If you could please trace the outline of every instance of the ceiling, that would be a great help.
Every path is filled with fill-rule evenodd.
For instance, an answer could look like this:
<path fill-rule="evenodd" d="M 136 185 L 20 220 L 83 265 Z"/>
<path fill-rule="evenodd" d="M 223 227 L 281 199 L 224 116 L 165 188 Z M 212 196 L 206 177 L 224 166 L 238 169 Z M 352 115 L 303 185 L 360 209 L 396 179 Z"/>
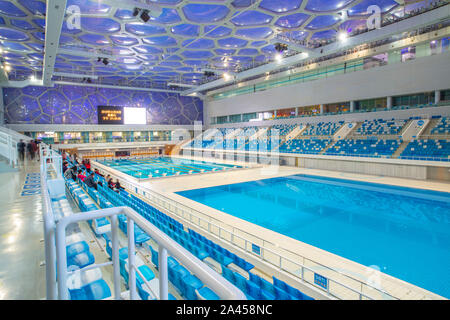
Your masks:
<path fill-rule="evenodd" d="M 276 53 L 274 46 L 275 38 L 281 36 L 293 43 L 311 47 L 334 40 L 339 30 L 349 33 L 366 26 L 367 8 L 371 5 L 378 5 L 385 15 L 394 14 L 404 10 L 400 0 L 230 0 L 193 1 L 173 0 L 146 1 L 159 6 L 161 14 L 144 23 L 139 15 L 133 16 L 133 0 L 67 0 L 67 8 L 79 8 L 81 14 L 79 27 L 71 14 L 66 14 L 59 39 L 59 48 L 54 67 L 54 74 L 61 74 L 55 80 L 75 80 L 69 74 L 97 76 L 91 81 L 105 84 L 144 87 L 163 87 L 172 82 L 196 85 L 215 80 L 204 76 L 204 70 L 211 70 L 219 74 L 225 72 L 234 73 L 254 66 L 273 61 Z M 33 76 L 37 78 L 42 77 L 45 44 L 46 2 L 37 0 L 0 1 L 0 44 L 4 65 L 8 65 L 8 80 L 23 80 Z M 424 5 L 426 1 L 408 1 L 407 11 Z M 98 57 L 108 57 L 109 64 L 105 65 Z M 295 50 L 290 49 L 285 54 L 294 54 Z M 342 17 L 342 12 L 347 12 L 348 17 Z M 117 3 L 122 3 L 121 8 L 117 7 Z"/>

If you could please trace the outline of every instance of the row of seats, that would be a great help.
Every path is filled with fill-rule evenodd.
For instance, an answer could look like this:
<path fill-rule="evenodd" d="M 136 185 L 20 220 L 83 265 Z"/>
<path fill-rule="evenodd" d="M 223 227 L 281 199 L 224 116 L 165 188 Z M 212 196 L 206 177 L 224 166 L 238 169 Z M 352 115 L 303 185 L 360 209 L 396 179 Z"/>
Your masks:
<path fill-rule="evenodd" d="M 407 120 L 390 120 L 377 119 L 373 120 L 365 120 L 361 125 L 356 131 L 355 134 L 360 135 L 395 135 L 399 134 L 404 126 L 407 122 Z"/>
<path fill-rule="evenodd" d="M 291 139 L 293 140 L 288 140 L 278 148 L 280 153 L 294 153 L 315 154 L 319 154 L 323 149 L 329 145 L 333 141 L 330 139 Z"/>
<path fill-rule="evenodd" d="M 446 117 L 442 117 L 438 123 L 436 125 L 431 131 L 431 134 L 450 134 L 450 119 Z"/>
<path fill-rule="evenodd" d="M 88 193 L 100 208 L 104 208 L 113 207 L 113 205 L 99 192 L 92 188 L 88 188 L 80 179 L 75 182 L 71 180 L 67 183 L 71 186 L 68 188 L 73 190 L 73 194 L 78 198 L 80 203 L 87 202 L 86 197 Z M 112 257 L 112 250 L 111 241 L 109 237 L 110 231 L 110 221 L 106 218 L 100 218 L 95 220 L 95 224 L 99 225 L 97 229 L 93 228 L 97 236 L 102 235 L 106 242 L 106 250 L 109 256 Z M 136 255 L 136 265 L 144 277 L 146 282 L 153 284 L 152 289 L 159 286 L 158 281 L 151 269 L 147 266 Z M 128 251 L 126 247 L 119 250 L 120 273 L 127 287 L 128 285 Z M 140 275 L 136 272 L 137 285 L 138 293 L 142 299 L 158 299 L 146 286 Z M 83 242 L 79 242 L 74 244 L 68 256 L 71 256 L 73 252 L 77 254 L 77 250 L 84 253 L 88 247 L 87 243 Z M 83 300 L 90 299 L 89 295 L 84 295 L 83 297 L 82 291 L 75 291 L 76 298 Z M 139 230 L 143 233 L 136 225 L 135 231 L 136 235 L 136 243 L 140 245 L 140 241 L 144 242 L 140 235 Z M 119 227 L 126 235 L 126 223 L 121 225 L 121 220 L 119 215 Z M 109 230 L 98 230 L 108 224 Z M 92 257 L 86 265 L 94 263 L 93 255 Z M 97 207 L 85 206 L 90 210 L 98 209 Z M 98 291 L 100 290 L 99 283 L 96 283 L 96 287 Z M 146 242 L 151 238 L 144 233 L 146 237 Z M 102 226 L 100 225 L 100 221 L 105 222 L 106 219 L 106 223 Z M 103 182 L 97 175 L 96 180 Z M 97 268 L 92 270 L 96 270 L 101 271 Z M 84 189 L 85 193 L 82 193 Z M 90 223 L 92 227 L 92 221 Z"/>
<path fill-rule="evenodd" d="M 249 272 L 249 279 L 246 278 L 238 273 L 233 271 L 225 267 L 223 269 L 223 276 L 232 283 L 244 292 L 249 300 L 315 300 L 297 289 L 274 277 L 273 278 L 273 284 L 266 280 L 251 272 Z"/>
<path fill-rule="evenodd" d="M 159 228 L 195 255 L 209 265 L 211 260 L 220 265 L 215 270 L 223 274 L 223 270 L 227 269 L 239 270 L 243 273 L 249 275 L 250 271 L 254 266 L 238 256 L 215 243 L 191 229 L 185 231 L 182 224 L 154 208 L 144 201 L 130 194 L 123 192 L 118 193 L 105 191 L 108 192 L 109 200 L 114 203 L 113 197 L 119 203 L 126 204 L 134 209 L 153 224 Z M 179 265 L 173 257 L 168 257 L 169 274 L 169 278 L 182 295 L 189 299 L 217 299 L 218 297 L 208 288 L 204 286 L 198 278 L 191 274 L 183 266 Z M 158 268 L 158 253 L 149 245 L 153 264 Z M 267 287 L 272 287 L 275 285 L 268 282 Z M 271 288 L 268 292 L 275 292 L 277 289 Z M 106 189 L 101 188 L 100 193 Z M 123 201 L 126 197 L 129 201 Z"/>
<path fill-rule="evenodd" d="M 333 135 L 341 128 L 344 123 L 344 121 L 340 121 L 338 122 L 320 122 L 316 124 L 311 124 L 307 129 L 303 131 L 302 135 L 305 136 L 329 136 Z"/>
<path fill-rule="evenodd" d="M 95 258 L 91 251 L 83 233 L 79 232 L 73 225 L 71 230 L 77 230 L 76 232 L 66 231 L 70 233 L 66 238 L 66 244 L 67 266 L 68 270 L 77 270 L 68 276 L 68 282 L 69 296 L 71 300 L 103 300 L 111 297 L 111 291 L 108 285 L 104 279 L 100 267 L 82 271 L 78 270 L 95 263 Z M 82 204 L 84 209 L 92 208 L 77 183 L 72 180 L 65 180 L 66 186 L 73 199 L 78 203 Z M 70 208 L 69 202 L 63 204 L 66 208 Z M 61 202 L 57 206 L 61 208 Z"/>
<path fill-rule="evenodd" d="M 185 297 L 189 300 L 217 300 L 220 298 L 213 291 L 202 283 L 202 281 L 192 274 L 184 267 L 180 264 L 178 262 L 175 258 L 168 256 L 167 260 L 168 270 L 168 276 L 169 280 L 178 290 L 181 295 Z M 158 270 L 159 268 L 158 252 L 149 244 L 149 249 L 151 253 L 151 259 L 153 264 L 154 264 Z"/>
<path fill-rule="evenodd" d="M 372 138 L 368 139 L 344 139 L 338 141 L 324 153 L 327 155 L 358 156 L 379 157 L 388 157 L 393 155 L 400 145 L 402 141 L 398 139 L 385 139 Z"/>
<path fill-rule="evenodd" d="M 429 158 L 436 158 L 449 161 L 450 159 L 450 140 L 436 139 L 413 139 L 407 146 L 403 151 L 400 156 L 400 157 L 404 159 L 408 159 L 420 157 Z"/>

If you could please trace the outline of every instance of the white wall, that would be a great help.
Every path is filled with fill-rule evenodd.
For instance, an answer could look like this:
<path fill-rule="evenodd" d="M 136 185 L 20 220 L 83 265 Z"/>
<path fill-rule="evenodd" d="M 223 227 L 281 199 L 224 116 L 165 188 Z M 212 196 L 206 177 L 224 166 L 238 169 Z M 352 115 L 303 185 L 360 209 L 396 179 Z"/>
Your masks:
<path fill-rule="evenodd" d="M 442 54 L 420 58 L 403 63 L 399 63 L 341 75 L 336 75 L 326 79 L 318 80 L 270 89 L 250 94 L 242 95 L 220 100 L 205 102 L 205 112 L 208 116 L 205 123 L 209 125 L 210 117 L 252 112 L 258 112 L 284 108 L 358 100 L 423 92 L 446 89 L 450 89 L 450 51 Z"/>

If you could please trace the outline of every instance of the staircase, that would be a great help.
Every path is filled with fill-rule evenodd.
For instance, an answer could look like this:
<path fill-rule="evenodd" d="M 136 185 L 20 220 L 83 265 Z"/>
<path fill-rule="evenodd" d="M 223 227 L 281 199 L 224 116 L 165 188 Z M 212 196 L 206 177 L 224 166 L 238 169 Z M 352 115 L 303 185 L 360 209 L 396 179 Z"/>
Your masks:
<path fill-rule="evenodd" d="M 352 122 L 348 123 L 344 123 L 336 132 L 333 137 L 334 142 L 335 141 L 344 139 L 348 136 L 349 136 L 356 131 L 355 130 L 360 127 L 362 123 L 355 122 Z"/>
<path fill-rule="evenodd" d="M 426 136 L 431 135 L 431 130 L 436 127 L 436 126 L 440 120 L 441 119 L 430 119 L 429 123 L 427 124 L 425 128 L 420 135 L 422 136 L 422 135 Z"/>
<path fill-rule="evenodd" d="M 392 156 L 392 158 L 398 158 L 405 149 L 410 142 L 411 141 L 403 141 L 398 148 L 394 153 Z"/>
<path fill-rule="evenodd" d="M 328 145 L 320 152 L 319 151 L 319 155 L 321 155 L 325 154 L 325 153 L 328 149 L 333 147 L 339 140 L 335 140 L 333 141 Z"/>

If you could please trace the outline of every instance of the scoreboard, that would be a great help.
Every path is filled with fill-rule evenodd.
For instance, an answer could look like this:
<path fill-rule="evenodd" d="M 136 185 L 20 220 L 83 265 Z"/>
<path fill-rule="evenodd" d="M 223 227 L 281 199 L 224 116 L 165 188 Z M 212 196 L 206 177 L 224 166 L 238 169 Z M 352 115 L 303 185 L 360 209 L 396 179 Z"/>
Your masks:
<path fill-rule="evenodd" d="M 124 112 L 123 107 L 111 106 L 98 106 L 97 112 L 98 114 L 98 124 L 124 124 Z"/>

